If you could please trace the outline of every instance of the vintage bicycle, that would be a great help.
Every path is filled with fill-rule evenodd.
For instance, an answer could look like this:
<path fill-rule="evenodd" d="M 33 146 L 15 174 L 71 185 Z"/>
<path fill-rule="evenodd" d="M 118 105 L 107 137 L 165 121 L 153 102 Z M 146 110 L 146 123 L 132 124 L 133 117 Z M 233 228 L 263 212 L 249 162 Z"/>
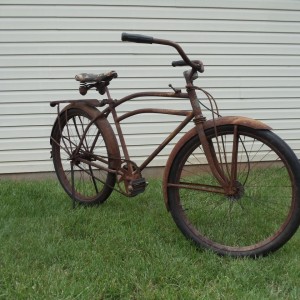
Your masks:
<path fill-rule="evenodd" d="M 115 71 L 101 74 L 82 73 L 75 76 L 80 83 L 79 91 L 84 96 L 90 88 L 94 88 L 102 95 L 106 94 L 105 99 L 61 100 L 51 102 L 52 107 L 57 106 L 58 115 L 51 133 L 52 154 L 55 171 L 62 186 L 73 201 L 88 205 L 103 203 L 114 190 L 130 197 L 143 193 L 147 184 L 142 172 L 157 155 L 189 124 L 193 121 L 194 127 L 183 135 L 170 154 L 165 169 L 163 179 L 163 193 L 166 206 L 178 227 L 186 237 L 199 246 L 216 252 L 221 255 L 258 257 L 265 255 L 278 249 L 288 241 L 297 230 L 300 220 L 300 166 L 296 156 L 289 146 L 272 131 L 270 127 L 260 121 L 244 117 L 220 115 L 214 99 L 208 92 L 193 83 L 204 70 L 203 63 L 199 60 L 190 60 L 179 44 L 171 41 L 137 34 L 122 33 L 122 40 L 130 42 L 167 45 L 176 48 L 182 60 L 172 62 L 173 67 L 189 65 L 190 69 L 183 72 L 186 83 L 184 92 L 170 85 L 172 92 L 150 91 L 135 93 L 115 101 L 111 96 L 107 85 L 118 76 Z M 147 113 L 166 114 L 184 117 L 176 129 L 139 165 L 131 159 L 121 125 L 122 121 L 133 116 Z M 138 109 L 118 115 L 117 108 L 127 101 L 142 97 L 158 97 L 188 99 L 191 105 L 191 110 L 181 110 L 152 108 Z M 208 100 L 207 105 L 198 97 L 197 93 L 203 93 Z M 213 116 L 208 121 L 203 114 L 203 107 Z M 116 134 L 108 120 L 108 116 L 112 117 Z"/>

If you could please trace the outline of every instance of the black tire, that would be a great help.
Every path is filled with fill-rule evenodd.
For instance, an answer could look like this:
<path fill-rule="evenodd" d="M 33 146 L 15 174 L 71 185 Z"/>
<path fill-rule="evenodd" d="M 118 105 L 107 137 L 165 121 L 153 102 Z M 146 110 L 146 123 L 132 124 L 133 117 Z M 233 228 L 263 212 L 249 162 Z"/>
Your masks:
<path fill-rule="evenodd" d="M 193 241 L 199 246 L 213 251 L 221 255 L 254 257 L 263 256 L 280 248 L 291 238 L 299 226 L 300 218 L 300 166 L 297 158 L 289 146 L 274 133 L 267 130 L 256 130 L 238 125 L 238 159 L 235 195 L 227 195 L 209 191 L 203 191 L 203 185 L 221 186 L 212 174 L 209 168 L 197 135 L 193 136 L 178 152 L 172 164 L 169 174 L 167 192 L 169 209 L 175 222 L 184 235 Z M 223 167 L 227 176 L 230 176 L 234 128 L 233 124 L 217 127 L 217 136 L 213 128 L 207 130 L 206 134 L 210 143 L 214 147 L 219 161 L 221 157 Z M 201 190 L 192 190 L 191 185 L 197 183 L 202 184 Z M 216 147 L 216 140 L 223 141 L 225 146 Z"/>
<path fill-rule="evenodd" d="M 86 112 L 77 108 L 70 108 L 60 115 L 54 126 L 52 134 L 52 154 L 55 171 L 62 186 L 70 197 L 82 204 L 89 205 L 99 204 L 103 202 L 110 196 L 116 181 L 116 177 L 113 173 L 93 167 L 89 163 L 85 163 L 80 161 L 74 157 L 75 150 L 79 144 L 79 138 L 83 136 L 83 133 L 86 129 L 88 125 L 93 118 Z M 88 130 L 85 138 L 78 153 L 79 157 L 84 159 L 89 162 L 95 163 L 109 169 L 112 162 L 109 158 L 107 147 L 108 147 L 108 142 L 101 128 L 101 123 L 95 121 Z M 98 160 L 95 155 L 99 156 L 104 159 Z M 74 190 L 71 186 L 74 181 Z"/>

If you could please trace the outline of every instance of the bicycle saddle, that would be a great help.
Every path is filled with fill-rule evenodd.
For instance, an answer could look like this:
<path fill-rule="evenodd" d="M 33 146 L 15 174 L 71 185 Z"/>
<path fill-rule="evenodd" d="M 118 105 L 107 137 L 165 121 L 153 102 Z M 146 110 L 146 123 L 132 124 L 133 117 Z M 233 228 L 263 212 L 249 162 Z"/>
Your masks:
<path fill-rule="evenodd" d="M 75 79 L 83 83 L 88 82 L 97 82 L 110 81 L 114 78 L 117 78 L 118 76 L 116 72 L 115 71 L 111 71 L 107 73 L 96 74 L 86 73 L 81 73 L 75 76 Z"/>

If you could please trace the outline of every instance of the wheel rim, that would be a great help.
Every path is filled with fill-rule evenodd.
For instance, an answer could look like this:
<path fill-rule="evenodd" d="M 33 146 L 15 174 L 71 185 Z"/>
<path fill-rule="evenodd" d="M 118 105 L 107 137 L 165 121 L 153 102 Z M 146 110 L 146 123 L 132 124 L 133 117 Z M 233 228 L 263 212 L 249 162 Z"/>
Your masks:
<path fill-rule="evenodd" d="M 244 252 L 266 247 L 281 235 L 291 218 L 295 192 L 292 184 L 291 171 L 282 160 L 280 153 L 274 151 L 268 141 L 258 136 L 239 131 L 238 153 L 237 158 L 239 162 L 237 169 L 236 192 L 230 195 L 195 190 L 184 188 L 184 185 L 197 183 L 200 181 L 207 186 L 220 186 L 216 179 L 211 175 L 201 146 L 191 149 L 183 158 L 176 173 L 174 182 L 179 182 L 183 188 L 170 187 L 175 198 L 176 206 L 175 219 L 183 221 L 179 227 L 185 226 L 184 233 L 191 238 L 205 246 L 216 249 L 220 252 Z M 219 161 L 222 160 L 224 172 L 229 176 L 231 168 L 231 156 L 233 140 L 232 136 L 232 129 L 218 133 L 218 140 L 223 142 L 224 146 L 217 148 L 216 138 L 212 132 L 210 137 L 215 149 Z"/>
<path fill-rule="evenodd" d="M 104 189 L 109 187 L 112 175 L 106 171 L 95 167 L 93 163 L 108 168 L 108 156 L 105 142 L 96 123 L 90 124 L 91 120 L 88 115 L 80 114 L 77 112 L 66 112 L 58 125 L 58 137 L 56 143 L 54 143 L 54 157 L 57 174 L 63 186 L 69 195 L 74 195 L 77 200 L 85 202 L 95 201 L 103 191 Z M 78 148 L 81 138 L 85 135 L 80 148 Z M 74 176 L 72 179 L 72 171 Z M 74 191 L 73 189 L 74 182 Z"/>

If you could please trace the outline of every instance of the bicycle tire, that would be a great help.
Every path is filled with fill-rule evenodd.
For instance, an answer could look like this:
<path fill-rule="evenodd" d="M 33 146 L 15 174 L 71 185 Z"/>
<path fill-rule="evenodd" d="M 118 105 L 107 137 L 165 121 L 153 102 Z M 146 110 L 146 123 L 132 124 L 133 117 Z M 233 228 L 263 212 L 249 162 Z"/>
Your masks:
<path fill-rule="evenodd" d="M 74 155 L 76 147 L 79 145 L 79 141 L 87 127 L 93 118 L 88 112 L 78 108 L 70 108 L 61 113 L 53 127 L 52 136 L 52 154 L 55 171 L 58 178 L 62 186 L 68 195 L 81 204 L 92 205 L 103 203 L 110 195 L 113 190 L 116 180 L 116 174 L 94 167 L 89 164 L 78 160 Z M 94 155 L 98 155 L 103 157 L 102 165 L 107 168 L 111 168 L 113 160 L 109 158 L 109 151 L 108 134 L 101 127 L 101 123 L 96 120 L 88 129 L 86 135 L 78 153 L 79 157 L 91 162 L 99 164 Z"/>
<path fill-rule="evenodd" d="M 300 221 L 299 215 L 300 211 L 300 169 L 298 159 L 288 145 L 275 134 L 268 130 L 257 130 L 242 126 L 237 127 L 238 136 L 237 175 L 236 179 L 237 193 L 231 196 L 209 191 L 197 191 L 187 187 L 188 183 L 192 184 L 199 183 L 214 186 L 221 186 L 210 172 L 197 133 L 180 148 L 171 165 L 168 181 L 167 193 L 169 209 L 176 224 L 185 236 L 193 241 L 197 246 L 211 250 L 220 255 L 226 255 L 236 257 L 254 257 L 264 256 L 280 248 L 291 238 L 298 228 Z M 230 173 L 234 129 L 234 125 L 226 125 L 208 129 L 205 133 L 209 142 L 215 149 L 219 161 L 222 160 L 222 166 L 226 172 Z M 224 142 L 219 149 L 216 145 L 216 139 Z"/>

